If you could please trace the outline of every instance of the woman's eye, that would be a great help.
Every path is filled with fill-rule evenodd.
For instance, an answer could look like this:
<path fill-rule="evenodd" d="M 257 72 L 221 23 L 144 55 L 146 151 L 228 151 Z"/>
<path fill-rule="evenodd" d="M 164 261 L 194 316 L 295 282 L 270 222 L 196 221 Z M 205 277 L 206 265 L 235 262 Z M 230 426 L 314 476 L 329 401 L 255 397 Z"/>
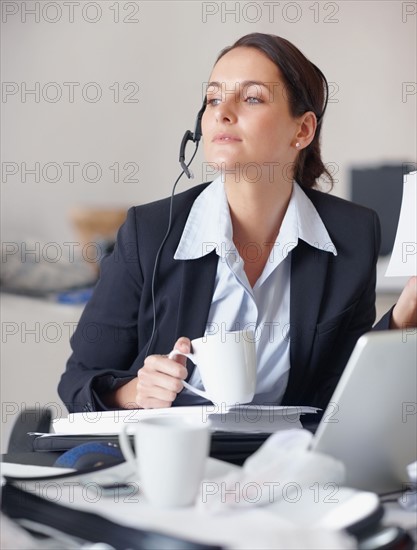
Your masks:
<path fill-rule="evenodd" d="M 245 97 L 245 102 L 252 104 L 254 104 L 261 103 L 262 101 L 261 99 L 257 97 L 250 96 L 246 98 Z"/>
<path fill-rule="evenodd" d="M 245 98 L 242 98 L 244 102 L 251 104 L 257 104 L 262 103 L 262 100 L 258 97 L 253 96 L 249 96 Z M 206 103 L 211 106 L 215 106 L 219 105 L 222 101 L 222 99 L 220 98 L 214 98 L 208 99 L 207 97 Z"/>
<path fill-rule="evenodd" d="M 216 106 L 221 102 L 221 98 L 210 98 L 212 99 L 207 99 L 206 103 L 208 104 L 206 105 Z"/>

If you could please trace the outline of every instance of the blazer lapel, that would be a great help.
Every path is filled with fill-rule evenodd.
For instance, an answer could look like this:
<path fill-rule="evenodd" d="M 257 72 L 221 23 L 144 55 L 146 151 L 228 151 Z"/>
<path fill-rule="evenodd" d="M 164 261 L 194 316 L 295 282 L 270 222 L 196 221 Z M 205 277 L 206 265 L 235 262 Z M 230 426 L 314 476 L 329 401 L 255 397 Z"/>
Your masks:
<path fill-rule="evenodd" d="M 303 380 L 307 374 L 306 370 L 312 351 L 320 308 L 325 289 L 327 268 L 328 268 L 329 253 L 313 247 L 300 240 L 296 248 L 292 251 L 291 270 L 290 311 L 290 358 L 291 366 L 288 385 L 284 398 L 286 404 L 299 402 L 300 388 L 304 387 Z"/>
<path fill-rule="evenodd" d="M 215 251 L 210 252 L 212 253 L 198 259 L 182 261 L 183 265 L 182 267 L 183 271 L 179 290 L 178 310 L 176 326 L 176 337 L 187 336 L 191 339 L 202 337 L 206 329 L 206 325 L 213 294 L 216 271 L 217 271 L 218 257 Z"/>

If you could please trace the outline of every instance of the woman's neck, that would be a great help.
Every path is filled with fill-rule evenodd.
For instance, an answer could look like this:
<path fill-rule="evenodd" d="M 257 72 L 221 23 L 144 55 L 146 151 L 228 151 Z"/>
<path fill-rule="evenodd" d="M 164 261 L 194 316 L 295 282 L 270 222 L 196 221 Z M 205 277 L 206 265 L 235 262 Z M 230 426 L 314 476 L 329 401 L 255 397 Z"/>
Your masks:
<path fill-rule="evenodd" d="M 287 181 L 275 182 L 262 182 L 232 181 L 225 179 L 225 189 L 229 205 L 233 229 L 233 240 L 243 245 L 253 241 L 259 244 L 274 242 L 277 236 L 291 197 L 293 184 Z"/>
<path fill-rule="evenodd" d="M 250 284 L 253 288 L 263 271 L 277 237 L 289 203 L 292 191 L 292 183 L 286 182 L 266 182 L 268 183 L 242 181 L 238 182 L 225 180 L 225 188 L 229 206 L 233 230 L 233 241 L 244 263 L 244 269 Z"/>

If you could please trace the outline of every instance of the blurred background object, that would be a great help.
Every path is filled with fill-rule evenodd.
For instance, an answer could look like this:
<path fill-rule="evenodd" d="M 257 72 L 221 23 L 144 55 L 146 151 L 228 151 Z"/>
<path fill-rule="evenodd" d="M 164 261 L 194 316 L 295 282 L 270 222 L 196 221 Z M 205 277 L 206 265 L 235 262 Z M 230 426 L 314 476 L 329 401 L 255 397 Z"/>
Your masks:
<path fill-rule="evenodd" d="M 113 209 L 109 208 L 79 207 L 74 207 L 69 214 L 71 222 L 74 227 L 83 251 L 83 256 L 86 261 L 89 261 L 88 247 L 100 246 L 97 250 L 99 257 L 111 251 L 114 245 L 118 229 L 126 219 L 127 212 L 127 208 L 117 208 Z M 91 263 L 97 270 L 100 262 L 94 261 L 94 254 Z"/>
<path fill-rule="evenodd" d="M 71 210 L 69 216 L 77 237 L 75 241 L 61 243 L 55 242 L 42 242 L 33 238 L 24 241 L 3 243 L 2 252 L 2 268 L 0 280 L 2 290 L 9 292 L 60 300 L 62 297 L 60 293 L 92 287 L 97 280 L 101 259 L 113 249 L 118 229 L 126 217 L 126 209 L 101 209 L 77 207 Z M 78 300 L 87 301 L 90 294 L 77 292 L 73 294 Z"/>

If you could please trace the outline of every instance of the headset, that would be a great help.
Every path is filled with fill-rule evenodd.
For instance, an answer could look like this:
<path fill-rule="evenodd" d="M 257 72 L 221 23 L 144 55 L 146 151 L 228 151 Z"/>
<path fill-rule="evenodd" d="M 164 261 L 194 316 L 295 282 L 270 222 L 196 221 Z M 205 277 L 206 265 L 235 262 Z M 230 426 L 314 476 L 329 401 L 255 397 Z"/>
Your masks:
<path fill-rule="evenodd" d="M 175 193 L 176 187 L 180 179 L 185 174 L 190 179 L 194 177 L 189 167 L 193 160 L 197 152 L 202 134 L 202 117 L 207 105 L 206 97 L 197 115 L 194 132 L 187 130 L 184 135 L 181 142 L 179 156 L 179 160 L 182 170 L 182 171 L 173 185 L 170 201 L 168 226 L 165 235 L 157 252 L 152 277 L 151 288 L 151 292 L 153 315 L 153 323 L 152 330 L 145 356 L 146 357 L 149 353 L 155 335 L 156 327 L 156 314 L 155 291 L 155 285 L 157 270 L 161 253 L 170 232 L 172 223 L 173 198 Z M 189 141 L 195 142 L 195 149 L 190 160 L 186 165 L 185 160 L 185 154 L 186 146 Z"/>
<path fill-rule="evenodd" d="M 193 174 L 188 167 L 191 163 L 193 159 L 198 148 L 199 142 L 202 136 L 202 131 L 201 122 L 203 114 L 206 108 L 207 102 L 205 98 L 203 104 L 197 115 L 194 132 L 187 130 L 184 135 L 181 142 L 179 156 L 179 161 L 183 171 L 179 177 L 181 177 L 184 172 L 188 178 L 193 178 Z M 193 141 L 196 145 L 196 149 L 193 156 L 188 165 L 185 164 L 185 151 L 188 141 Z"/>

